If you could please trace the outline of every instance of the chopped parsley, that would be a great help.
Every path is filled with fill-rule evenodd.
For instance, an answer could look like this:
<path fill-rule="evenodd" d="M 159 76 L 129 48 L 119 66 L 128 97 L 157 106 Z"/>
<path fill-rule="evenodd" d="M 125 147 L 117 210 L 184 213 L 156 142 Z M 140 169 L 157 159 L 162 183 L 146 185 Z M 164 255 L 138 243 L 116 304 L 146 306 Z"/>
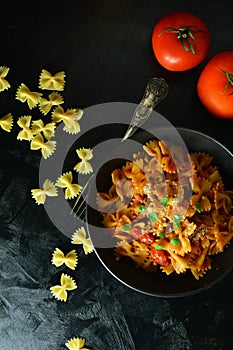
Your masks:
<path fill-rule="evenodd" d="M 153 247 L 158 250 L 163 250 L 163 247 L 160 245 L 154 244 Z"/>
<path fill-rule="evenodd" d="M 125 224 L 122 226 L 122 230 L 126 232 L 130 231 L 131 229 L 131 225 L 129 224 Z"/>
<path fill-rule="evenodd" d="M 144 205 L 140 205 L 139 207 L 139 211 L 142 213 L 145 213 L 146 211 L 146 207 Z"/>
<path fill-rule="evenodd" d="M 174 220 L 176 227 L 181 227 L 181 221 L 183 220 L 183 216 L 180 214 L 175 214 L 173 218 L 174 218 Z"/>
<path fill-rule="evenodd" d="M 179 238 L 175 238 L 171 240 L 171 243 L 176 246 L 179 245 L 180 241 Z"/>
<path fill-rule="evenodd" d="M 164 238 L 165 236 L 164 232 L 161 232 L 158 234 L 160 238 Z"/>
<path fill-rule="evenodd" d="M 151 222 L 153 222 L 153 223 L 157 221 L 158 217 L 156 213 L 153 212 L 148 215 L 148 216 Z"/>
<path fill-rule="evenodd" d="M 202 212 L 201 208 L 199 203 L 196 203 L 195 207 L 197 212 L 200 213 Z"/>
<path fill-rule="evenodd" d="M 167 207 L 168 202 L 168 198 L 167 197 L 163 197 L 161 200 L 161 205 L 165 207 L 166 205 Z"/>

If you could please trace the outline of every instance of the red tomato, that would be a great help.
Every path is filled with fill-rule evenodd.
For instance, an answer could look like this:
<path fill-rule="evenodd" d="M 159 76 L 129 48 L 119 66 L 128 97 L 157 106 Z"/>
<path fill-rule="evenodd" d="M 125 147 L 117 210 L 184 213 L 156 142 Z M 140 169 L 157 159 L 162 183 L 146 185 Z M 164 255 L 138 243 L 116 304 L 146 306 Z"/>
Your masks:
<path fill-rule="evenodd" d="M 208 111 L 212 114 L 218 117 L 223 118 L 233 118 L 233 51 L 224 51 L 214 56 L 207 64 L 201 73 L 197 85 L 197 92 L 200 99 L 203 104 Z"/>
<path fill-rule="evenodd" d="M 142 235 L 139 239 L 139 241 L 145 244 L 149 245 L 153 243 L 154 243 L 154 237 L 148 233 L 146 233 Z"/>
<path fill-rule="evenodd" d="M 166 266 L 170 263 L 169 262 L 164 251 L 163 250 L 159 250 L 153 247 L 151 247 L 151 259 L 152 259 L 158 264 L 162 266 Z"/>
<path fill-rule="evenodd" d="M 158 21 L 154 28 L 152 36 L 152 45 L 155 56 L 158 61 L 162 66 L 171 71 L 184 71 L 192 68 L 198 65 L 206 56 L 208 52 L 210 44 L 210 34 L 204 22 L 196 16 L 190 13 L 184 12 L 174 12 L 164 16 Z"/>

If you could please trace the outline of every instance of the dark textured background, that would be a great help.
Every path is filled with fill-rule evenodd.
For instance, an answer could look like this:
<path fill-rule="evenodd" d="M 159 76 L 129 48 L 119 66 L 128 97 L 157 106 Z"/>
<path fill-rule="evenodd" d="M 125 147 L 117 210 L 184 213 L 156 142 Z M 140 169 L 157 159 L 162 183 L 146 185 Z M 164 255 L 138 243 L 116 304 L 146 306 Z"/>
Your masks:
<path fill-rule="evenodd" d="M 78 245 L 79 267 L 72 273 L 66 268 L 57 269 L 50 263 L 52 251 L 58 246 L 66 252 L 74 248 L 69 239 L 59 232 L 46 215 L 44 208 L 35 204 L 29 192 L 38 182 L 39 153 L 29 151 L 27 142 L 16 141 L 17 127 L 9 134 L 0 130 L 0 298 L 0 350 L 26 350 L 65 349 L 64 343 L 73 336 L 85 336 L 87 346 L 97 350 L 187 350 L 191 349 L 214 350 L 233 350 L 233 344 L 233 297 L 233 272 L 208 290 L 194 296 L 175 299 L 164 299 L 139 294 L 119 283 L 103 268 L 94 253 L 86 256 Z M 67 107 L 85 107 L 106 102 L 119 101 L 136 103 L 140 100 L 146 81 L 153 76 L 162 76 L 169 82 L 170 92 L 165 101 L 158 105 L 157 110 L 176 126 L 185 126 L 206 132 L 233 150 L 232 135 L 233 120 L 220 120 L 209 115 L 204 109 L 197 97 L 196 85 L 199 74 L 210 57 L 223 50 L 233 50 L 232 22 L 233 4 L 226 1 L 171 1 L 108 0 L 104 1 L 87 0 L 83 1 L 46 2 L 28 3 L 7 1 L 1 4 L 1 43 L 0 64 L 11 68 L 7 77 L 13 88 L 0 94 L 0 116 L 12 111 L 15 121 L 23 114 L 29 114 L 25 106 L 13 98 L 21 81 L 36 89 L 38 82 L 38 76 L 42 68 L 54 72 L 65 70 L 67 76 L 64 96 Z M 208 56 L 203 63 L 190 71 L 179 73 L 168 72 L 157 63 L 152 53 L 151 38 L 153 27 L 160 17 L 175 10 L 189 11 L 201 17 L 211 32 L 211 46 Z M 78 289 L 70 293 L 67 304 L 57 301 L 50 294 L 49 287 L 58 282 L 61 271 L 69 273 L 77 280 Z"/>

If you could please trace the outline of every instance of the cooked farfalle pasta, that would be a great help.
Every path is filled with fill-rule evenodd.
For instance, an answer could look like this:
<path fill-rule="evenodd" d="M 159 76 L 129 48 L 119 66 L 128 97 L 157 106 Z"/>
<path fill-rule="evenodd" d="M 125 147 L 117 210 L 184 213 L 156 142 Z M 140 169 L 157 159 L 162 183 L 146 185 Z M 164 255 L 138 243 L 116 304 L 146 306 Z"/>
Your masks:
<path fill-rule="evenodd" d="M 9 71 L 9 68 L 5 66 L 0 66 L 0 92 L 1 92 L 10 88 L 10 83 L 5 79 Z"/>
<path fill-rule="evenodd" d="M 92 252 L 93 252 L 94 249 L 89 237 L 88 239 L 86 236 L 88 236 L 87 235 L 84 227 L 80 227 L 82 228 L 76 230 L 72 236 L 71 244 L 82 244 L 84 252 L 86 255 Z"/>
<path fill-rule="evenodd" d="M 24 103 L 25 102 L 27 102 L 29 108 L 31 109 L 35 107 L 39 102 L 40 98 L 41 98 L 42 94 L 38 92 L 31 92 L 29 88 L 23 83 L 19 86 L 19 87 L 16 93 L 16 99 L 19 100 Z"/>
<path fill-rule="evenodd" d="M 73 338 L 71 339 L 65 344 L 68 349 L 71 350 L 91 350 L 88 348 L 84 347 L 85 343 L 85 339 L 83 338 L 79 338 L 79 337 L 77 338 Z"/>
<path fill-rule="evenodd" d="M 65 255 L 59 248 L 56 248 L 53 253 L 52 258 L 52 264 L 53 264 L 57 267 L 59 267 L 64 264 L 68 267 L 73 270 L 75 270 L 76 267 L 78 262 L 78 258 L 75 250 L 73 250 L 69 252 Z"/>
<path fill-rule="evenodd" d="M 43 204 L 45 203 L 46 199 L 47 196 L 52 197 L 58 196 L 57 190 L 54 183 L 51 180 L 47 179 L 46 179 L 43 184 L 42 189 L 32 189 L 31 192 L 32 196 L 35 200 L 38 205 Z"/>
<path fill-rule="evenodd" d="M 31 128 L 31 116 L 23 116 L 18 119 L 17 123 L 20 128 L 22 128 L 22 130 L 18 133 L 17 138 L 19 140 L 25 140 L 30 141 L 32 139 L 33 135 L 30 126 Z"/>
<path fill-rule="evenodd" d="M 40 133 L 38 134 L 32 138 L 30 145 L 30 149 L 33 150 L 41 150 L 42 155 L 44 159 L 46 159 L 51 156 L 54 152 L 56 148 L 56 141 L 50 141 L 52 140 L 45 141 L 42 135 Z"/>
<path fill-rule="evenodd" d="M 12 113 L 9 113 L 4 116 L 0 118 L 0 127 L 4 130 L 8 132 L 10 132 L 12 128 L 13 124 L 13 118 L 11 114 Z"/>
<path fill-rule="evenodd" d="M 83 114 L 83 110 L 81 109 L 67 109 L 67 111 L 63 111 L 65 110 L 59 105 L 53 110 L 52 115 L 52 121 L 56 123 L 64 122 L 65 126 L 64 126 L 63 130 L 71 134 L 75 134 L 79 132 L 80 132 L 80 125 L 78 121 L 82 118 Z"/>
<path fill-rule="evenodd" d="M 197 280 L 201 277 L 212 267 L 212 256 L 223 252 L 233 237 L 233 217 L 231 213 L 233 206 L 233 191 L 226 190 L 218 168 L 212 165 L 213 157 L 203 152 L 193 152 L 188 155 L 191 171 L 188 171 L 184 165 L 185 156 L 182 149 L 174 147 L 177 157 L 175 162 L 166 145 L 162 141 L 152 140 L 143 145 L 143 151 L 133 155 L 134 161 L 128 162 L 119 169 L 115 169 L 112 173 L 112 185 L 107 193 L 99 192 L 97 198 L 97 203 L 103 218 L 103 226 L 109 228 L 111 233 L 118 241 L 115 250 L 115 257 L 117 261 L 125 257 L 130 258 L 136 266 L 148 271 L 155 271 L 158 267 L 168 275 L 174 272 L 178 274 L 190 271 Z M 186 194 L 191 186 L 191 193 L 187 200 Z M 176 164 L 182 170 L 178 173 Z"/>
<path fill-rule="evenodd" d="M 44 122 L 40 119 L 38 120 L 32 121 L 32 127 L 31 125 L 32 134 L 35 135 L 40 134 L 38 133 L 43 133 L 44 137 L 48 140 L 53 136 L 54 136 L 56 125 L 56 124 L 52 122 L 50 123 L 44 124 Z"/>
<path fill-rule="evenodd" d="M 67 291 L 71 291 L 77 288 L 77 285 L 73 278 L 66 274 L 62 273 L 60 281 L 61 284 L 60 285 L 56 285 L 51 287 L 50 290 L 52 294 L 56 299 L 66 302 L 67 300 L 68 295 Z"/>
<path fill-rule="evenodd" d="M 44 69 L 43 69 L 40 75 L 39 80 L 39 88 L 45 90 L 51 90 L 62 91 L 64 90 L 65 80 L 65 72 L 63 71 L 58 72 L 54 75 L 53 75 L 48 71 Z"/>
<path fill-rule="evenodd" d="M 83 187 L 78 184 L 74 184 L 72 183 L 73 179 L 73 176 L 71 171 L 68 172 L 63 174 L 58 178 L 58 179 L 56 183 L 57 186 L 63 188 L 65 188 L 65 199 L 71 199 L 75 197 L 81 192 L 82 188 Z"/>
<path fill-rule="evenodd" d="M 73 169 L 78 172 L 82 174 L 85 174 L 93 172 L 93 170 L 92 166 L 89 161 L 93 156 L 93 151 L 89 148 L 90 149 L 83 148 L 79 148 L 81 149 L 76 149 L 76 152 L 81 161 L 76 164 Z"/>
<path fill-rule="evenodd" d="M 39 108 L 41 112 L 45 115 L 47 115 L 53 106 L 57 106 L 63 103 L 64 103 L 63 98 L 60 94 L 54 91 L 50 94 L 49 93 L 48 99 L 42 97 L 39 101 Z"/>

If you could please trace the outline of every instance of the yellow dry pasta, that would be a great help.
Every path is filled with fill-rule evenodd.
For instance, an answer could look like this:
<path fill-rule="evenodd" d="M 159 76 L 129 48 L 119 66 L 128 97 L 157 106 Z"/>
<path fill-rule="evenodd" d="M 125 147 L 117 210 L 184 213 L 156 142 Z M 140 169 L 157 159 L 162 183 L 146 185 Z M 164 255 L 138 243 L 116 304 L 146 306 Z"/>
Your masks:
<path fill-rule="evenodd" d="M 40 75 L 39 80 L 39 88 L 43 90 L 51 90 L 62 91 L 64 90 L 65 80 L 65 73 L 64 71 L 58 72 L 54 75 L 53 75 L 48 71 L 44 69 L 43 69 Z"/>
<path fill-rule="evenodd" d="M 93 252 L 94 249 L 92 243 L 89 238 L 86 237 L 86 232 L 84 227 L 80 227 L 82 228 L 76 230 L 72 236 L 71 244 L 82 244 L 84 252 L 86 255 L 92 252 Z"/>
<path fill-rule="evenodd" d="M 45 142 L 43 137 L 40 133 L 35 136 L 32 138 L 30 146 L 31 150 L 39 150 L 40 148 L 43 158 L 46 159 L 51 156 L 54 152 L 56 148 L 56 141 L 53 141 L 49 140 Z"/>
<path fill-rule="evenodd" d="M 92 159 L 93 155 L 93 153 L 91 149 L 81 148 L 80 149 L 76 149 L 76 152 L 81 160 L 81 161 L 76 164 L 73 169 L 78 172 L 82 174 L 86 174 L 92 172 L 93 172 L 93 170 L 92 166 L 88 160 Z"/>
<path fill-rule="evenodd" d="M 68 267 L 73 270 L 75 270 L 76 267 L 78 262 L 78 258 L 75 250 L 73 250 L 69 252 L 65 255 L 64 254 L 59 248 L 56 248 L 53 253 L 52 258 L 52 264 L 53 264 L 57 267 L 59 267 L 64 264 Z"/>
<path fill-rule="evenodd" d="M 77 338 L 73 338 L 71 339 L 65 344 L 68 349 L 71 350 L 91 350 L 89 349 L 85 347 L 84 348 L 85 343 L 85 339 L 83 338 L 79 338 L 79 337 Z"/>
<path fill-rule="evenodd" d="M 9 113 L 4 116 L 0 118 L 0 127 L 4 130 L 8 132 L 10 132 L 12 128 L 13 124 L 13 118 L 11 114 L 12 113 Z"/>
<path fill-rule="evenodd" d="M 53 123 L 44 124 L 44 123 L 40 118 L 39 120 L 33 121 L 32 124 L 31 128 L 33 135 L 36 135 L 40 133 L 43 133 L 44 137 L 48 140 L 53 136 L 55 132 L 56 124 L 52 122 Z"/>
<path fill-rule="evenodd" d="M 74 184 L 72 183 L 73 179 L 73 176 L 71 171 L 68 172 L 63 174 L 58 178 L 58 179 L 56 183 L 57 186 L 62 188 L 66 188 L 65 193 L 65 199 L 71 199 L 75 197 L 81 192 L 82 188 L 83 187 L 78 184 Z"/>
<path fill-rule="evenodd" d="M 76 108 L 71 109 L 67 109 L 65 113 L 63 108 L 59 105 L 53 110 L 52 115 L 52 121 L 56 123 L 59 123 L 63 121 L 65 125 L 63 129 L 65 131 L 71 134 L 75 134 L 79 132 L 80 132 L 80 125 L 78 121 L 82 118 L 83 114 L 83 110 L 81 109 L 74 109 Z"/>
<path fill-rule="evenodd" d="M 1 92 L 5 90 L 10 88 L 10 84 L 5 78 L 7 75 L 9 71 L 9 68 L 5 66 L 0 66 L 0 92 Z"/>
<path fill-rule="evenodd" d="M 44 98 L 40 98 L 39 103 L 39 108 L 42 113 L 42 114 L 47 115 L 53 106 L 57 106 L 63 103 L 64 103 L 63 98 L 60 94 L 54 91 L 48 96 L 49 99 Z"/>
<path fill-rule="evenodd" d="M 56 299 L 66 302 L 67 300 L 68 295 L 67 291 L 71 291 L 77 288 L 77 285 L 73 278 L 66 274 L 62 273 L 60 281 L 61 284 L 50 287 L 50 290 L 52 294 Z"/>
<path fill-rule="evenodd" d="M 19 87 L 16 93 L 16 99 L 19 100 L 24 103 L 25 102 L 27 102 L 29 108 L 31 109 L 35 107 L 39 102 L 40 98 L 41 98 L 42 94 L 38 92 L 31 92 L 29 88 L 23 83 L 19 86 Z"/>
<path fill-rule="evenodd" d="M 19 140 L 25 140 L 29 141 L 31 140 L 33 136 L 32 132 L 30 128 L 31 120 L 32 117 L 30 116 L 23 116 L 18 119 L 17 123 L 22 130 L 18 133 L 17 138 Z"/>
<path fill-rule="evenodd" d="M 54 197 L 58 195 L 57 193 L 57 189 L 56 188 L 52 181 L 48 179 L 46 179 L 43 184 L 42 189 L 32 189 L 31 192 L 32 196 L 35 200 L 38 205 L 43 204 L 45 203 L 46 197 L 47 196 Z"/>

